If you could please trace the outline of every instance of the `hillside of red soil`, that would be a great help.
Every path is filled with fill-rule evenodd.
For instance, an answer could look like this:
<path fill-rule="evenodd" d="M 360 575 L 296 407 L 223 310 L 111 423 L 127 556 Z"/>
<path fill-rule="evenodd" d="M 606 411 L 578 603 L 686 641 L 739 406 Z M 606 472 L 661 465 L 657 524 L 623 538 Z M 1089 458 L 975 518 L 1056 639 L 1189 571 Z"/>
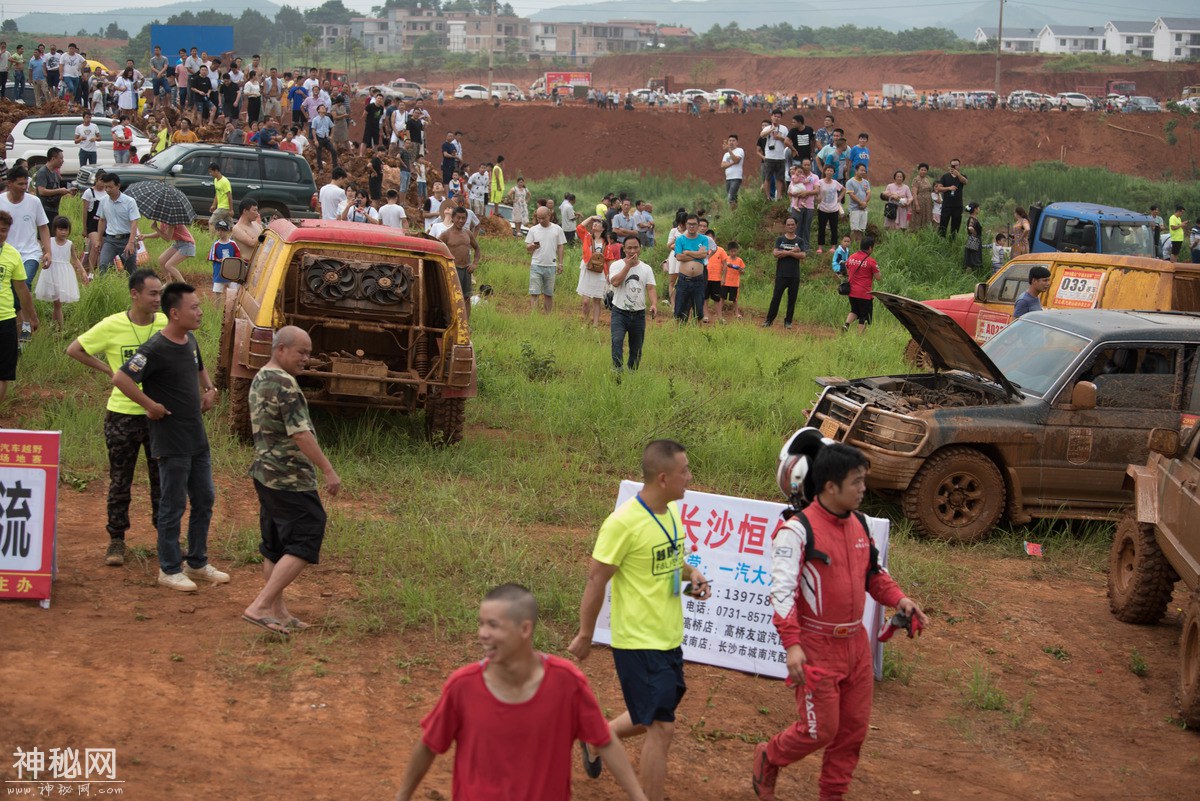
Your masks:
<path fill-rule="evenodd" d="M 747 154 L 748 176 L 757 174 L 760 162 L 754 151 L 762 114 L 705 114 L 698 118 L 667 111 L 603 111 L 579 105 L 560 108 L 537 104 L 505 104 L 497 109 L 482 102 L 448 101 L 445 107 L 432 106 L 433 124 L 429 139 L 433 157 L 447 129 L 464 131 L 465 157 L 470 164 L 504 154 L 507 175 L 537 179 L 559 174 L 582 175 L 602 170 L 637 169 L 676 176 L 696 176 L 712 182 L 722 180 L 719 164 L 725 136 L 736 132 Z M 923 160 L 937 169 L 954 157 L 961 158 L 967 171 L 972 164 L 1024 166 L 1033 162 L 1060 159 L 1073 166 L 1099 166 L 1156 178 L 1168 170 L 1176 176 L 1192 174 L 1193 159 L 1200 155 L 1200 133 L 1184 125 L 1177 127 L 1178 144 L 1167 145 L 1163 129 L 1168 115 L 1114 115 L 1052 112 L 871 110 L 836 110 L 836 120 L 852 139 L 860 131 L 869 132 L 874 181 L 878 182 L 900 168 L 911 174 L 915 165 Z M 809 112 L 808 120 L 820 124 L 823 112 Z M 1113 157 L 1119 143 L 1120 158 Z"/>
<path fill-rule="evenodd" d="M 936 52 L 854 57 L 768 57 L 735 51 L 712 53 L 664 53 L 600 58 L 590 69 L 596 86 L 621 90 L 646 86 L 649 80 L 671 76 L 673 89 L 733 87 L 746 91 L 782 91 L 813 96 L 818 88 L 830 87 L 879 93 L 884 82 L 906 83 L 922 90 L 993 89 L 995 80 L 995 56 L 990 53 L 973 54 Z M 1172 65 L 1136 60 L 1107 71 L 1087 72 L 1054 72 L 1046 69 L 1046 56 L 1007 56 L 1002 59 L 1001 88 L 1005 93 L 1021 88 L 1053 93 L 1102 84 L 1106 78 L 1126 78 L 1136 81 L 1139 93 L 1160 97 L 1178 97 L 1183 86 L 1200 83 L 1200 64 Z M 414 70 L 403 76 L 431 87 L 451 90 L 459 83 L 486 83 L 486 68 L 448 72 Z M 520 68 L 497 68 L 492 75 L 495 81 L 513 82 L 525 89 L 542 73 L 544 68 L 536 65 Z M 365 76 L 363 83 L 393 80 L 397 74 L 381 72 Z"/>

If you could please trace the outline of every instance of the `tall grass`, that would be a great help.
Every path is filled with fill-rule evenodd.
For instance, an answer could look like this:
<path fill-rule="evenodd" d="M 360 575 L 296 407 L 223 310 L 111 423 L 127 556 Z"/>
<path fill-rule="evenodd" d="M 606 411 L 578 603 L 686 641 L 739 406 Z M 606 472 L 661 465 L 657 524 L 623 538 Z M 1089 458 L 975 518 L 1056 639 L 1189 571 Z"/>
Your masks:
<path fill-rule="evenodd" d="M 723 198 L 723 188 L 694 178 L 670 178 L 647 171 L 624 170 L 596 172 L 586 176 L 559 176 L 526 182 L 533 198 L 548 197 L 554 199 L 556 208 L 567 191 L 577 195 L 576 212 L 584 217 L 594 213 L 595 206 L 609 191 L 615 194 L 626 193 L 631 201 L 641 199 L 652 203 L 663 237 L 671 225 L 675 210 L 681 207 L 691 210 L 702 209 L 713 209 L 719 199 Z M 510 185 L 515 183 L 517 176 L 507 176 Z"/>
<path fill-rule="evenodd" d="M 969 199 L 980 201 L 989 212 L 1011 214 L 1012 205 L 1029 206 L 1041 202 L 1072 201 L 1105 204 L 1146 212 L 1150 205 L 1157 205 L 1165 218 L 1179 201 L 1188 209 L 1200 208 L 1200 185 L 1193 181 L 1165 181 L 1127 174 L 1103 168 L 1066 166 L 1060 162 L 1042 162 L 1020 170 L 999 166 L 963 167 L 970 180 L 966 193 Z M 1119 153 L 1114 152 L 1114 158 L 1120 158 Z"/>

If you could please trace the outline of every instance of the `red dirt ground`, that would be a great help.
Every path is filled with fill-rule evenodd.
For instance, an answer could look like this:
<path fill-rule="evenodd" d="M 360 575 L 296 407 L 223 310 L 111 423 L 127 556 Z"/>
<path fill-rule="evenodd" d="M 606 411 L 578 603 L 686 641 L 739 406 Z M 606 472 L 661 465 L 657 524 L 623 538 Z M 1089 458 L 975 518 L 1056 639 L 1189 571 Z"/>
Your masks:
<path fill-rule="evenodd" d="M 713 183 L 724 179 L 718 165 L 726 135 L 736 133 L 748 155 L 748 174 L 756 174 L 760 163 L 754 150 L 763 115 L 704 114 L 698 119 L 685 114 L 658 110 L 604 111 L 579 105 L 556 108 L 545 104 L 514 103 L 495 108 L 480 101 L 448 101 L 445 107 L 430 106 L 433 122 L 429 143 L 434 157 L 447 129 L 464 131 L 464 156 L 470 164 L 504 154 L 506 175 L 511 182 L 519 173 L 532 180 L 560 174 L 581 175 L 603 170 L 638 169 L 653 173 L 700 177 Z M 837 110 L 834 117 L 851 139 L 861 130 L 869 133 L 875 182 L 901 168 L 911 176 L 917 163 L 924 161 L 939 169 L 953 157 L 961 158 L 968 176 L 972 164 L 1023 166 L 1036 161 L 1061 160 L 1076 166 L 1096 166 L 1153 177 L 1169 169 L 1175 176 L 1191 174 L 1194 158 L 1200 154 L 1200 133 L 1183 124 L 1177 128 L 1178 145 L 1167 145 L 1162 129 L 1168 115 L 1107 115 L 1091 113 L 976 111 Z M 808 122 L 822 124 L 823 111 L 808 112 Z M 1114 143 L 1122 142 L 1119 159 L 1114 156 Z"/>
<path fill-rule="evenodd" d="M 626 55 L 602 58 L 590 67 L 579 68 L 592 72 L 595 85 L 605 88 L 630 89 L 646 86 L 649 79 L 671 76 L 673 89 L 733 87 L 746 91 L 780 91 L 813 96 L 818 88 L 830 87 L 879 93 L 884 82 L 907 83 L 919 90 L 994 89 L 995 58 L 993 53 L 973 54 L 930 52 L 896 55 L 844 57 L 770 57 L 735 51 L 711 53 L 673 53 Z M 1161 97 L 1178 97 L 1182 87 L 1200 82 L 1200 65 L 1169 65 L 1153 62 L 1135 62 L 1099 72 L 1053 72 L 1045 68 L 1046 56 L 1008 56 L 1002 59 L 1001 88 L 1005 93 L 1023 88 L 1052 93 L 1103 83 L 1104 78 L 1126 78 L 1136 81 L 1140 93 Z M 487 83 L 486 68 L 450 72 L 410 71 L 403 76 L 424 86 L 451 90 L 459 83 Z M 513 82 L 526 89 L 545 69 L 535 66 L 520 68 L 496 68 L 493 80 Z M 394 80 L 398 75 L 392 72 L 376 72 L 363 79 L 363 83 Z"/>
<path fill-rule="evenodd" d="M 232 584 L 185 596 L 154 586 L 155 562 L 102 567 L 105 482 L 96 480 L 83 493 L 63 488 L 59 530 L 59 574 L 50 611 L 19 601 L 0 604 L 4 652 L 0 667 L 0 749 L 116 747 L 125 797 L 136 799 L 390 799 L 426 712 L 452 667 L 479 657 L 468 636 L 447 641 L 417 630 L 355 639 L 337 628 L 338 613 L 355 598 L 355 580 L 347 563 L 330 559 L 306 574 L 293 590 L 291 608 L 306 619 L 329 623 L 283 644 L 271 642 L 237 617 L 260 585 L 257 567 L 234 568 Z M 920 642 L 901 641 L 896 648 L 916 670 L 908 686 L 891 680 L 877 686 L 872 726 L 850 796 L 855 799 L 1110 801 L 1117 798 L 1187 801 L 1200 781 L 1196 735 L 1173 726 L 1179 622 L 1175 604 L 1161 625 L 1137 628 L 1117 623 L 1107 612 L 1102 575 L 1013 558 L 986 558 L 964 551 L 953 554 L 978 579 L 962 598 L 934 614 L 934 625 Z M 794 720 L 792 697 L 779 682 L 694 664 L 688 667 L 690 690 L 682 705 L 668 781 L 671 801 L 750 798 L 749 769 L 753 743 Z M 254 497 L 239 469 L 218 476 L 218 500 L 211 549 L 217 564 L 233 529 L 254 520 Z M 1011 712 L 987 712 L 965 706 L 962 693 L 974 666 L 988 663 L 1011 706 L 1028 696 L 1029 712 L 1015 729 Z M 607 654 L 602 648 L 584 666 L 607 713 L 619 708 L 619 693 Z M 780 797 L 814 797 L 819 763 L 813 759 L 783 772 Z M 621 796 L 611 778 L 590 783 L 575 766 L 575 797 L 589 801 Z M 418 797 L 448 799 L 451 760 L 439 759 Z M 1135 646 L 1149 664 L 1149 675 L 1138 679 L 1127 667 Z M 135 519 L 131 545 L 153 544 L 147 525 Z M 0 762 L 0 780 L 16 779 L 8 757 Z M 578 533 L 579 558 L 586 558 L 590 534 Z M 1057 647 L 1070 656 L 1062 662 L 1044 651 Z"/>

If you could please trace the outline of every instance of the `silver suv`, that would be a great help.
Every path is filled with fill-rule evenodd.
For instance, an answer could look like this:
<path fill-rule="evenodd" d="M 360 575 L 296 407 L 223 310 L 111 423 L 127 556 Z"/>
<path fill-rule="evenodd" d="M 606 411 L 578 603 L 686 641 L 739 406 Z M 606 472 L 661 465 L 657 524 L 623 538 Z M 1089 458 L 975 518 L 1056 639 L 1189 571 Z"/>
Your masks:
<path fill-rule="evenodd" d="M 45 163 L 48 150 L 52 147 L 63 149 L 65 161 L 60 173 L 65 177 L 77 176 L 79 168 L 79 145 L 74 143 L 75 130 L 82 122 L 82 116 L 56 116 L 52 117 L 28 117 L 16 123 L 6 140 L 6 159 L 9 164 L 22 157 L 28 161 L 32 171 Z M 99 130 L 100 140 L 97 144 L 97 167 L 102 169 L 116 164 L 112 149 L 112 128 L 116 120 L 104 117 L 93 117 L 92 122 Z M 146 134 L 133 125 L 129 125 L 133 131 L 133 145 L 141 157 L 149 156 L 151 143 Z"/>

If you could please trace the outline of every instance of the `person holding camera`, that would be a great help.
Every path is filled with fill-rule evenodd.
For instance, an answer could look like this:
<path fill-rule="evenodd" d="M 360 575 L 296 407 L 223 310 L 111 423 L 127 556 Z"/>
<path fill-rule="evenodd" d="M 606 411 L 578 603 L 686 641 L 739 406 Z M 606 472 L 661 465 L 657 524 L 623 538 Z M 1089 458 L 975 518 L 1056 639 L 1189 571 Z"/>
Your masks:
<path fill-rule="evenodd" d="M 619 372 L 622 368 L 624 340 L 627 334 L 629 339 L 629 351 L 628 366 L 631 371 L 639 367 L 645 333 L 647 312 L 656 319 L 657 295 L 656 283 L 651 267 L 640 260 L 641 244 L 637 238 L 625 239 L 623 247 L 625 258 L 612 262 L 609 266 L 609 283 L 612 287 L 611 312 L 611 341 L 613 366 Z"/>

